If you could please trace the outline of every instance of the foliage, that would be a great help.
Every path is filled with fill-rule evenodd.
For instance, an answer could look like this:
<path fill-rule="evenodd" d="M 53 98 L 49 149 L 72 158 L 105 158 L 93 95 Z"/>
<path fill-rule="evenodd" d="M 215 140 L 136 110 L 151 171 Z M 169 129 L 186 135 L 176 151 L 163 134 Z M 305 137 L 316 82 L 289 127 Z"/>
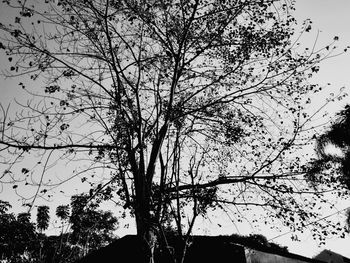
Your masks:
<path fill-rule="evenodd" d="M 49 207 L 47 206 L 39 206 L 37 210 L 37 227 L 42 233 L 42 231 L 47 229 L 49 225 L 50 216 L 49 215 Z"/>
<path fill-rule="evenodd" d="M 34 224 L 30 222 L 30 215 L 27 213 L 21 213 L 16 216 L 10 213 L 5 213 L 8 211 L 3 209 L 0 215 L 0 255 L 1 259 L 8 259 L 10 263 L 25 262 L 30 262 L 25 260 L 28 258 L 35 257 L 38 250 L 36 239 L 37 235 Z M 1 201 L 1 204 L 5 204 L 8 208 L 10 206 L 8 202 Z"/>
<path fill-rule="evenodd" d="M 4 214 L 12 207 L 9 202 L 0 200 L 0 213 L 1 215 Z"/>
<path fill-rule="evenodd" d="M 67 205 L 61 205 L 56 208 L 56 215 L 60 220 L 64 221 L 68 219 L 69 217 L 69 206 Z"/>
<path fill-rule="evenodd" d="M 350 105 L 346 105 L 344 109 L 337 113 L 335 119 L 325 132 L 324 131 L 321 135 L 317 137 L 317 142 L 315 148 L 317 154 L 317 158 L 310 162 L 309 167 L 310 170 L 308 174 L 309 179 L 312 184 L 318 184 L 326 182 L 329 184 L 337 184 L 339 190 L 338 192 L 338 196 L 348 194 L 350 187 L 350 112 Z M 349 226 L 350 215 L 348 212 L 347 217 L 347 223 Z"/>
<path fill-rule="evenodd" d="M 71 223 L 71 230 L 58 236 L 46 236 L 42 231 L 47 228 L 49 218 L 48 215 L 49 208 L 46 206 L 38 206 L 39 221 L 36 229 L 34 223 L 30 222 L 30 213 L 19 213 L 17 217 L 13 214 L 7 212 L 11 205 L 5 201 L 0 201 L 1 206 L 0 221 L 0 255 L 1 259 L 7 260 L 11 263 L 26 262 L 48 262 L 52 263 L 67 262 L 73 262 L 90 252 L 106 245 L 115 239 L 113 232 L 115 230 L 117 219 L 108 211 L 97 210 L 100 204 L 88 204 L 86 196 L 76 196 L 72 198 L 72 216 L 66 213 L 69 209 L 69 205 L 59 205 L 56 210 L 60 211 L 59 215 L 64 215 L 65 220 L 69 219 Z M 81 209 L 79 214 L 75 213 L 77 209 Z M 85 200 L 84 204 L 77 202 Z"/>
<path fill-rule="evenodd" d="M 81 245 L 84 249 L 89 250 L 94 250 L 102 246 L 107 244 L 113 240 L 113 236 L 112 234 L 116 226 L 117 218 L 109 211 L 96 210 L 100 205 L 96 202 L 90 202 L 88 195 L 78 195 L 72 197 L 71 204 L 71 215 L 69 219 L 71 226 L 72 232 L 71 241 L 75 244 Z"/>
<path fill-rule="evenodd" d="M 349 147 L 350 143 L 348 138 L 350 121 L 349 120 L 349 106 L 347 105 L 344 110 L 339 112 L 335 121 L 330 126 L 330 127 L 319 136 L 317 138 L 315 149 L 318 157 L 309 162 L 308 180 L 314 185 L 327 183 L 330 184 L 337 184 L 339 189 L 343 189 L 345 185 L 348 189 L 350 186 L 350 176 L 348 167 L 349 153 Z M 340 190 L 339 195 L 342 193 Z"/>
<path fill-rule="evenodd" d="M 242 222 L 248 215 L 251 222 L 259 220 L 267 225 L 277 218 L 293 231 L 300 231 L 318 215 L 314 208 L 314 198 L 321 198 L 323 193 L 316 189 L 311 192 L 304 176 L 308 156 L 300 156 L 299 151 L 307 147 L 311 137 L 311 119 L 306 110 L 311 95 L 320 91 L 320 86 L 308 83 L 308 79 L 319 70 L 318 62 L 334 54 L 333 43 L 320 50 L 312 49 L 298 50 L 298 43 L 292 41 L 296 22 L 292 15 L 295 6 L 288 1 L 273 0 L 253 1 L 238 0 L 232 1 L 203 0 L 172 1 L 163 0 L 141 1 L 124 0 L 120 1 L 63 0 L 32 6 L 28 0 L 23 4 L 8 0 L 9 7 L 19 11 L 14 24 L 0 26 L 4 34 L 1 45 L 9 59 L 9 76 L 28 76 L 36 84 L 18 83 L 33 98 L 23 105 L 23 110 L 13 118 L 3 106 L 3 113 L 0 143 L 9 154 L 5 162 L 12 164 L 4 173 L 3 178 L 11 178 L 18 192 L 20 179 L 28 180 L 32 169 L 22 168 L 22 177 L 18 179 L 12 175 L 20 161 L 35 153 L 40 159 L 37 165 L 46 171 L 51 163 L 62 160 L 76 161 L 74 172 L 62 181 L 80 177 L 82 182 L 90 186 L 90 196 L 116 201 L 135 216 L 138 235 L 144 239 L 151 251 L 165 224 L 175 224 L 180 235 L 190 235 L 197 216 L 204 216 L 217 208 L 233 212 L 228 216 Z M 97 217 L 98 213 L 90 211 L 84 195 L 72 200 L 71 223 L 91 239 L 88 229 L 101 230 L 88 219 Z M 44 189 L 32 197 L 50 195 L 49 189 L 57 184 L 43 180 L 44 173 L 37 181 Z M 306 20 L 301 33 L 310 32 L 311 23 Z M 89 166 L 79 171 L 81 161 Z M 255 216 L 250 212 L 252 207 L 258 208 Z M 330 232 L 320 231 L 320 239 Z M 97 174 L 102 175 L 97 183 L 94 177 Z M 326 227 L 332 226 L 323 220 Z"/>
<path fill-rule="evenodd" d="M 329 170 L 335 167 L 336 173 L 342 176 L 338 178 L 340 183 L 350 188 L 350 171 L 349 167 L 350 153 L 349 149 L 350 143 L 350 106 L 346 105 L 344 110 L 340 111 L 337 115 L 336 119 L 328 129 L 321 135 L 317 138 L 316 151 L 318 155 L 318 159 L 317 159 L 311 164 L 312 172 L 310 176 L 317 174 L 321 172 Z M 334 146 L 333 150 L 332 151 L 331 146 Z M 332 168 L 331 164 L 335 165 Z"/>

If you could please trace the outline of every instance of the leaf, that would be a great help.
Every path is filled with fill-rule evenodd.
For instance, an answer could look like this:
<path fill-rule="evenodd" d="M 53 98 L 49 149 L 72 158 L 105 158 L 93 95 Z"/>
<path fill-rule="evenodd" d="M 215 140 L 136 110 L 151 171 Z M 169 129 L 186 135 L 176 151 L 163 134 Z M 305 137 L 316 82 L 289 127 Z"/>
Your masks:
<path fill-rule="evenodd" d="M 57 85 L 53 85 L 45 87 L 45 93 L 49 93 L 50 94 L 54 93 L 58 91 L 60 91 L 60 87 Z"/>
<path fill-rule="evenodd" d="M 62 131 L 66 130 L 69 126 L 70 125 L 65 123 L 60 126 L 61 131 Z"/>
<path fill-rule="evenodd" d="M 311 71 L 317 73 L 319 70 L 319 66 L 315 66 L 311 68 Z"/>
<path fill-rule="evenodd" d="M 19 37 L 19 36 L 22 32 L 19 30 L 18 29 L 14 30 L 12 33 L 11 31 L 11 35 L 15 37 L 15 38 Z"/>
<path fill-rule="evenodd" d="M 28 172 L 30 171 L 26 168 L 22 168 L 21 172 L 24 174 L 30 173 Z"/>
<path fill-rule="evenodd" d="M 24 7 L 20 13 L 21 16 L 26 17 L 30 17 L 34 15 L 32 14 L 34 14 L 32 10 L 25 8 Z"/>

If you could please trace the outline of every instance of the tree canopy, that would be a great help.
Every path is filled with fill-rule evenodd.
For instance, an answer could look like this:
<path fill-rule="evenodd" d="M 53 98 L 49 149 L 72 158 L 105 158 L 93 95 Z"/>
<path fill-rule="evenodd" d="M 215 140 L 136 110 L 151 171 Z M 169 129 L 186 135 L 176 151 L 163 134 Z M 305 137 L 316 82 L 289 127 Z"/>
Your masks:
<path fill-rule="evenodd" d="M 298 151 L 308 146 L 312 133 L 312 117 L 307 112 L 310 96 L 320 90 L 320 86 L 309 83 L 308 79 L 319 70 L 319 63 L 334 52 L 331 44 L 323 49 L 299 48 L 295 35 L 296 22 L 292 15 L 295 6 L 289 1 L 268 0 L 250 1 L 189 0 L 167 1 L 60 0 L 55 3 L 50 1 L 44 3 L 7 1 L 8 7 L 18 13 L 10 24 L 0 26 L 3 33 L 0 47 L 4 49 L 9 61 L 8 76 L 30 76 L 30 81 L 18 83 L 30 97 L 17 114 L 12 117 L 9 109 L 2 105 L 0 146 L 2 153 L 8 153 L 1 162 L 10 164 L 1 178 L 12 182 L 16 191 L 20 191 L 21 185 L 32 177 L 34 169 L 42 169 L 36 181 L 37 190 L 31 201 L 38 196 L 47 197 L 56 185 L 77 177 L 90 187 L 89 198 L 112 199 L 135 215 L 138 234 L 152 248 L 165 225 L 176 227 L 180 236 L 191 233 L 196 217 L 216 208 L 222 209 L 238 222 L 245 220 L 251 208 L 260 208 L 261 218 L 250 219 L 267 223 L 277 218 L 294 231 L 302 230 L 308 221 L 316 217 L 314 197 L 322 198 L 322 192 L 311 188 L 305 177 L 307 156 L 300 156 Z M 47 175 L 49 167 L 60 160 L 78 163 L 74 172 L 58 182 Z M 29 167 L 19 167 L 26 157 L 38 156 L 38 163 Z M 312 24 L 306 20 L 300 34 L 309 32 Z M 324 232 L 315 229 L 315 235 L 322 239 Z M 97 173 L 101 176 L 98 182 L 93 178 Z M 79 162 L 87 165 L 79 170 Z M 332 183 L 325 188 L 334 189 Z"/>
<path fill-rule="evenodd" d="M 73 196 L 70 205 L 59 205 L 56 210 L 63 220 L 65 220 L 66 230 L 62 231 L 60 235 L 47 235 L 42 231 L 47 229 L 48 223 L 50 219 L 48 206 L 38 206 L 36 224 L 31 222 L 30 213 L 19 213 L 16 215 L 8 211 L 11 207 L 10 203 L 5 201 L 0 200 L 0 258 L 10 263 L 43 262 L 57 263 L 62 262 L 74 262 L 80 258 L 85 256 L 92 251 L 96 250 L 108 244 L 117 237 L 113 233 L 117 226 L 117 218 L 109 211 L 99 210 L 100 204 L 94 202 L 85 208 L 83 202 L 78 205 L 77 201 L 82 201 L 87 199 L 83 196 Z M 76 211 L 77 207 L 82 209 L 78 215 Z M 68 212 L 71 207 L 72 213 Z"/>
<path fill-rule="evenodd" d="M 339 189 L 345 188 L 350 189 L 350 105 L 346 104 L 344 109 L 338 112 L 332 122 L 321 135 L 318 135 L 315 148 L 317 153 L 317 158 L 316 158 L 310 162 L 310 171 L 308 175 L 310 181 L 314 184 L 322 184 L 326 183 L 329 184 L 333 183 L 338 185 Z M 350 228 L 350 210 L 347 211 L 347 223 Z M 338 194 L 339 196 L 343 193 L 339 190 Z"/>
<path fill-rule="evenodd" d="M 316 150 L 318 157 L 312 164 L 313 168 L 311 176 L 324 172 L 329 172 L 332 168 L 336 176 L 338 176 L 338 182 L 350 188 L 350 154 L 349 150 L 350 142 L 350 106 L 346 105 L 344 109 L 337 113 L 335 119 L 326 131 L 325 131 L 319 136 L 317 138 Z"/>

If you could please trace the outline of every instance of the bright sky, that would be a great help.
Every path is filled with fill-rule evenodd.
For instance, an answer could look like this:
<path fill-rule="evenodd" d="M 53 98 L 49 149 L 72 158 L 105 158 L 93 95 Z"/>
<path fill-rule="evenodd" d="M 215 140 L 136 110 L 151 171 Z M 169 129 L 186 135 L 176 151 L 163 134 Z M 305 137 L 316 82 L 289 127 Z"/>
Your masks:
<path fill-rule="evenodd" d="M 320 45 L 325 44 L 335 36 L 339 36 L 340 40 L 337 46 L 342 47 L 350 46 L 350 15 L 350 0 L 296 0 L 296 18 L 300 20 L 310 18 L 313 22 L 313 28 L 320 30 L 319 41 Z M 316 83 L 324 84 L 331 83 L 329 93 L 333 92 L 337 93 L 341 87 L 345 86 L 349 94 L 350 87 L 350 52 L 343 55 L 326 61 L 321 66 L 321 70 L 314 79 Z M 318 253 L 323 249 L 329 249 L 350 258 L 350 238 L 342 239 L 329 239 L 324 247 L 317 247 L 310 234 L 304 237 L 300 242 L 288 242 L 289 236 L 287 235 L 273 240 L 276 242 L 288 245 L 291 252 L 311 257 Z M 344 101 L 333 105 L 327 111 L 332 112 L 340 110 L 345 103 L 350 103 L 350 98 L 346 97 Z M 338 206 L 342 208 L 350 206 L 350 203 L 343 203 Z M 325 212 L 325 216 L 335 213 L 336 211 Z M 310 39 L 310 44 L 313 39 Z M 337 217 L 337 214 L 332 217 Z"/>
<path fill-rule="evenodd" d="M 316 37 L 317 29 L 321 30 L 318 41 L 320 47 L 325 44 L 331 42 L 334 36 L 339 36 L 340 40 L 337 46 L 342 47 L 350 46 L 350 31 L 349 27 L 350 23 L 350 0 L 296 0 L 296 18 L 300 20 L 310 18 L 313 22 L 313 28 L 315 29 L 311 35 L 304 39 L 305 45 L 312 44 Z M 320 72 L 314 79 L 315 82 L 322 84 L 330 83 L 332 84 L 326 92 L 330 93 L 332 92 L 337 93 L 341 87 L 345 86 L 350 91 L 350 52 L 343 55 L 324 62 L 321 66 Z M 329 249 L 350 258 L 350 238 L 342 239 L 329 239 L 325 247 L 317 247 L 317 244 L 313 240 L 310 233 L 307 233 L 302 237 L 301 242 L 292 242 L 289 235 L 285 235 L 275 239 L 272 241 L 288 246 L 291 252 L 310 257 L 314 256 L 323 249 Z M 0 102 L 7 104 L 13 97 L 17 97 L 21 93 L 17 85 L 19 81 L 18 80 L 0 80 Z M 343 101 L 335 104 L 328 108 L 329 112 L 333 113 L 343 107 L 346 102 L 350 103 L 350 96 Z M 231 231 L 225 234 L 232 234 L 232 225 L 230 229 L 224 227 L 220 229 L 211 229 L 207 234 L 215 234 L 217 233 L 224 234 L 225 231 Z M 13 192 L 11 186 L 0 193 L 0 199 L 9 200 L 9 195 Z M 8 15 L 1 7 L 4 3 L 0 3 L 0 19 Z M 267 238 L 273 238 L 280 233 L 265 232 Z M 340 209 L 350 205 L 346 203 L 339 204 Z M 328 214 L 326 210 L 325 217 L 332 214 L 336 211 L 332 210 Z M 4 57 L 0 54 L 0 61 L 4 61 Z M 332 217 L 342 216 L 342 212 Z"/>

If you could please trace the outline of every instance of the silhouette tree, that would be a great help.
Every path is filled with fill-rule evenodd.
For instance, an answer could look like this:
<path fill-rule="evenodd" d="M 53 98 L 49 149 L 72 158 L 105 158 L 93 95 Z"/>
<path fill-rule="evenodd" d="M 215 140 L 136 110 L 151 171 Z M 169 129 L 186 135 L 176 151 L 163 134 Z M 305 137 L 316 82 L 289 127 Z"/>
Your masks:
<path fill-rule="evenodd" d="M 69 213 L 69 205 L 61 205 L 56 208 L 56 216 L 61 220 L 62 226 L 61 235 L 63 238 L 64 228 L 64 223 L 68 221 L 69 219 L 70 214 Z M 62 240 L 61 241 L 62 243 Z"/>
<path fill-rule="evenodd" d="M 21 105 L 25 108 L 13 117 L 8 107 L 2 106 L 0 146 L 3 153 L 8 152 L 3 162 L 10 164 L 1 178 L 12 180 L 16 192 L 20 190 L 20 183 L 31 179 L 32 170 L 41 167 L 38 190 L 32 198 L 49 195 L 51 187 L 56 187 L 59 182 L 45 181 L 45 172 L 59 160 L 77 161 L 75 171 L 68 176 L 73 179 L 79 177 L 91 186 L 89 198 L 115 199 L 135 216 L 138 236 L 144 242 L 145 256 L 150 258 L 165 225 L 170 224 L 176 226 L 178 234 L 186 239 L 191 232 L 196 218 L 215 208 L 231 211 L 239 223 L 251 207 L 262 208 L 263 222 L 278 217 L 293 230 L 301 230 L 308 219 L 318 215 L 313 210 L 313 201 L 307 202 L 302 194 L 312 194 L 305 182 L 303 160 L 294 154 L 308 142 L 308 126 L 312 119 L 303 107 L 310 102 L 309 96 L 321 88 L 306 81 L 319 70 L 318 62 L 335 53 L 331 45 L 319 50 L 313 49 L 297 50 L 298 44 L 292 41 L 296 22 L 292 15 L 294 5 L 288 1 L 267 0 L 251 1 L 208 1 L 194 0 L 178 1 L 156 0 L 149 1 L 77 0 L 46 1 L 39 4 L 30 1 L 20 2 L 8 0 L 8 6 L 18 13 L 12 24 L 1 24 L 2 38 L 0 48 L 4 49 L 9 59 L 9 76 L 29 76 L 31 81 L 18 83 L 32 98 Z M 90 220 L 98 215 L 73 200 L 71 219 L 74 231 L 90 229 Z M 39 156 L 38 164 L 33 168 L 20 166 L 23 158 Z M 301 33 L 310 31 L 311 23 L 306 21 Z M 96 173 L 104 176 L 98 183 L 92 179 Z M 79 161 L 89 165 L 79 171 Z M 316 191 L 316 198 L 322 194 Z"/>
<path fill-rule="evenodd" d="M 335 121 L 330 125 L 326 131 L 317 138 L 315 149 L 318 157 L 310 163 L 309 179 L 313 184 L 336 183 L 339 189 L 345 188 L 350 189 L 350 105 L 346 105 L 344 109 L 338 112 L 336 115 Z M 350 214 L 347 212 L 347 223 L 349 226 L 350 218 Z M 340 195 L 340 191 L 337 193 Z"/>
<path fill-rule="evenodd" d="M 337 118 L 327 131 L 317 138 L 316 151 L 319 157 L 317 161 L 318 164 L 316 169 L 322 170 L 326 170 L 329 168 L 329 164 L 339 164 L 338 171 L 341 175 L 340 182 L 344 184 L 350 189 L 350 153 L 349 149 L 350 145 L 350 106 L 346 105 L 344 110 L 340 111 L 337 115 Z M 333 145 L 333 151 L 331 148 Z"/>
<path fill-rule="evenodd" d="M 47 236 L 43 235 L 43 231 L 47 229 L 49 225 L 50 218 L 49 213 L 49 207 L 47 206 L 39 206 L 37 210 L 37 228 L 40 232 L 39 239 L 40 244 L 39 255 L 39 259 L 42 263 L 43 255 L 42 251 L 44 243 L 46 237 Z"/>
<path fill-rule="evenodd" d="M 67 262 L 74 262 L 89 252 L 100 248 L 111 242 L 115 238 L 113 233 L 117 223 L 117 218 L 107 211 L 97 210 L 100 204 L 87 205 L 79 215 L 83 219 L 70 218 L 69 211 L 69 205 L 62 205 L 57 208 L 58 213 L 63 221 L 71 220 L 73 223 L 73 231 L 62 232 L 60 236 L 46 236 L 42 231 L 47 229 L 49 217 L 48 214 L 49 210 L 47 206 L 39 206 L 36 227 L 34 223 L 30 221 L 30 213 L 20 213 L 16 216 L 8 211 L 11 207 L 10 203 L 5 201 L 0 200 L 0 258 L 10 263 L 25 262 L 48 262 L 52 263 Z M 71 205 L 83 207 L 73 202 L 79 200 L 86 200 L 86 198 L 79 198 L 76 196 Z M 80 225 L 75 225 L 78 220 Z"/>
<path fill-rule="evenodd" d="M 56 208 L 56 215 L 62 222 L 66 221 L 69 217 L 69 206 L 67 205 L 61 205 Z"/>
<path fill-rule="evenodd" d="M 30 222 L 30 214 L 26 213 L 20 213 L 16 216 L 11 213 L 6 213 L 11 206 L 8 202 L 0 201 L 1 206 L 0 215 L 0 255 L 1 259 L 7 260 L 6 262 L 14 263 L 19 262 L 31 262 L 31 260 L 37 258 L 37 254 L 39 247 L 37 244 L 36 239 L 37 237 L 34 224 Z"/>
<path fill-rule="evenodd" d="M 85 195 L 77 195 L 72 197 L 71 202 L 71 215 L 69 219 L 71 224 L 72 234 L 71 239 L 74 244 L 79 244 L 82 248 L 82 255 L 86 255 L 90 250 L 95 250 L 100 247 L 107 244 L 114 239 L 113 232 L 116 226 L 117 220 L 110 211 L 96 210 L 99 206 L 99 202 L 89 202 L 89 196 Z"/>
<path fill-rule="evenodd" d="M 68 221 L 70 215 L 69 212 L 69 205 L 61 205 L 56 208 L 56 215 L 61 221 L 62 225 L 62 229 L 61 233 L 63 234 L 64 228 L 64 223 Z"/>
<path fill-rule="evenodd" d="M 51 246 L 51 250 L 53 250 L 53 256 L 51 256 L 53 262 L 60 262 L 60 258 L 64 258 L 67 260 L 68 256 L 62 257 L 64 253 L 65 247 L 66 247 L 64 243 L 67 243 L 69 237 L 64 232 L 64 224 L 68 222 L 70 214 L 70 209 L 69 205 L 59 205 L 56 209 L 56 215 L 61 221 L 62 226 L 61 227 L 61 231 L 59 243 L 58 245 L 57 242 L 53 241 L 54 245 Z"/>
<path fill-rule="evenodd" d="M 9 242 L 10 232 L 9 232 L 11 224 L 15 219 L 14 215 L 13 214 L 9 214 L 7 213 L 11 206 L 9 202 L 0 200 L 0 252 L 1 258 L 4 258 L 9 256 L 11 251 L 10 249 Z"/>
<path fill-rule="evenodd" d="M 47 206 L 39 206 L 37 210 L 37 227 L 39 230 L 41 232 L 47 229 L 49 225 L 50 216 L 49 215 L 49 207 Z"/>

